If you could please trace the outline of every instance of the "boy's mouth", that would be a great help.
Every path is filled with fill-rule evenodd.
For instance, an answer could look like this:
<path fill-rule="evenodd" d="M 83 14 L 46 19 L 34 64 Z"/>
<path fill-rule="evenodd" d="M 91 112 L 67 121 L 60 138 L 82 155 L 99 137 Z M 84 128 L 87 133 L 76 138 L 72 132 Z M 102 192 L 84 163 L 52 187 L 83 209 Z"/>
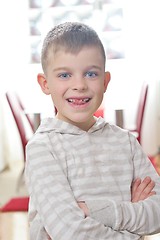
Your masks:
<path fill-rule="evenodd" d="M 69 98 L 66 100 L 70 103 L 77 105 L 82 105 L 87 103 L 92 99 L 90 98 Z"/>

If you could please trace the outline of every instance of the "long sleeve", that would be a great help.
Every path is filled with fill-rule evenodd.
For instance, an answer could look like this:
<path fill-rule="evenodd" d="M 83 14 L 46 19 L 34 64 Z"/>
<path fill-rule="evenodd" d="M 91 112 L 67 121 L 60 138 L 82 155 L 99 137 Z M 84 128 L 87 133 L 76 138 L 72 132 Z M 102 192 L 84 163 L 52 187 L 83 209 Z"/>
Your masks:
<path fill-rule="evenodd" d="M 143 239 L 142 235 L 159 231 L 160 204 L 159 203 L 160 192 L 158 175 L 156 175 L 151 164 L 144 155 L 140 146 L 132 136 L 128 132 L 117 127 L 106 123 L 103 119 L 99 119 L 93 127 L 87 132 L 84 131 L 68 123 L 56 119 L 50 120 L 49 118 L 40 128 L 28 144 L 26 150 L 26 181 L 30 195 L 29 214 L 31 240 L 48 240 L 49 237 L 54 240 L 70 240 L 74 239 L 79 240 L 131 240 L 129 239 L 138 240 Z M 83 211 L 78 207 L 77 201 L 105 201 L 110 200 L 113 205 L 113 212 L 112 217 L 115 213 L 115 220 L 110 227 L 99 218 L 93 216 L 85 218 Z M 143 178 L 149 175 L 156 183 L 155 191 L 157 195 L 142 202 L 135 204 L 131 204 L 131 196 L 130 189 L 132 181 L 138 177 Z"/>
<path fill-rule="evenodd" d="M 101 200 L 94 200 L 86 201 L 88 207 L 90 211 L 90 216 L 102 223 L 113 228 L 115 230 L 119 231 L 126 230 L 130 232 L 142 235 L 154 234 L 160 232 L 160 178 L 150 161 L 144 154 L 141 148 L 137 142 L 131 136 L 131 139 L 133 142 L 132 146 L 134 146 L 133 151 L 133 156 L 134 170 L 135 174 L 134 178 L 139 177 L 142 179 L 147 176 L 151 176 L 151 179 L 155 181 L 155 186 L 154 190 L 156 191 L 156 195 L 150 197 L 143 201 L 140 201 L 136 203 L 132 203 L 131 201 L 114 201 L 110 199 L 106 200 L 107 201 Z"/>
<path fill-rule="evenodd" d="M 31 224 L 35 225 L 36 223 L 39 224 L 39 222 L 34 222 L 34 219 L 40 219 L 41 224 L 44 228 L 50 237 L 55 240 L 69 240 L 73 239 L 80 240 L 89 240 L 118 239 L 116 240 L 140 239 L 138 235 L 130 233 L 127 231 L 121 232 L 112 230 L 111 228 L 107 227 L 95 220 L 91 218 L 84 218 L 83 212 L 79 209 L 65 173 L 64 170 L 58 160 L 53 154 L 47 143 L 35 142 L 27 145 L 27 152 L 26 173 L 27 183 L 32 203 L 36 209 L 35 213 L 31 213 L 31 217 L 33 217 Z M 42 236 L 36 239 L 37 240 L 44 239 Z M 35 238 L 31 236 L 30 239 L 34 240 Z"/>
<path fill-rule="evenodd" d="M 145 200 L 137 203 L 126 202 L 126 201 L 119 203 L 116 204 L 116 207 L 117 213 L 119 217 L 119 224 L 114 228 L 118 230 L 126 229 L 129 231 L 140 234 L 140 235 L 149 234 L 153 234 L 159 232 L 160 232 L 160 177 L 155 170 L 149 159 L 146 157 L 141 148 L 138 142 L 131 138 L 133 142 L 132 147 L 133 145 L 133 152 L 134 174 L 134 179 L 138 177 L 142 178 L 143 180 L 146 176 L 150 176 L 153 181 L 155 181 L 155 186 L 154 190 L 156 191 L 156 195 L 152 196 Z"/>

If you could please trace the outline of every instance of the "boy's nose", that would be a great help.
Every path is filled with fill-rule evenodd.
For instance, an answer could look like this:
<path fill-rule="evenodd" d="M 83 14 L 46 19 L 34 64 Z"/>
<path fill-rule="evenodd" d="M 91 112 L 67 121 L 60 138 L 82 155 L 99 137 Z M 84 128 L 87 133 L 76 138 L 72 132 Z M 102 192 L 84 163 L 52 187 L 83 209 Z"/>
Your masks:
<path fill-rule="evenodd" d="M 72 87 L 75 91 L 76 90 L 82 91 L 87 89 L 87 83 L 85 78 L 83 77 L 77 77 L 73 79 L 73 83 Z"/>

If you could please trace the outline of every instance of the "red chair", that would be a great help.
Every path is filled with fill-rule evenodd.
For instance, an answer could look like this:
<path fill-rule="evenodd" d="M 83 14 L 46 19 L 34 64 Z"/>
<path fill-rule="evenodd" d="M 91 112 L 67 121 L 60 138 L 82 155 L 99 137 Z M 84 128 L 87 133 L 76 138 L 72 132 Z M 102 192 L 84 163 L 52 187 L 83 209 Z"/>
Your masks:
<path fill-rule="evenodd" d="M 20 106 L 23 112 L 24 110 L 25 112 L 25 108 L 22 101 L 17 93 L 14 93 Z M 25 113 L 29 123 L 33 131 L 34 131 L 34 125 L 33 121 L 30 116 L 29 114 Z"/>
<path fill-rule="evenodd" d="M 0 208 L 0 212 L 11 212 L 15 211 L 13 212 L 22 211 L 26 212 L 28 211 L 29 197 L 25 196 L 27 197 L 15 197 L 10 199 L 5 205 Z"/>
<path fill-rule="evenodd" d="M 25 113 L 22 109 L 18 101 L 16 94 L 13 92 L 7 92 L 6 95 L 7 100 L 9 105 L 14 119 L 18 130 L 21 142 L 23 153 L 23 157 L 24 167 L 20 176 L 19 181 L 18 179 L 17 189 L 19 189 L 19 187 L 21 184 L 24 176 L 25 162 L 25 149 L 26 145 L 33 134 L 34 133 L 32 128 Z"/>
<path fill-rule="evenodd" d="M 94 114 L 95 117 L 104 117 L 104 109 L 102 108 L 101 108 L 97 109 L 97 110 Z"/>
<path fill-rule="evenodd" d="M 142 126 L 143 124 L 144 116 L 146 105 L 148 93 L 148 85 L 147 83 L 143 83 L 140 95 L 140 97 L 137 110 L 136 121 L 136 125 L 134 129 L 127 129 L 130 131 L 136 136 L 138 141 L 139 141 L 140 145 L 142 142 L 141 143 L 142 139 Z"/>

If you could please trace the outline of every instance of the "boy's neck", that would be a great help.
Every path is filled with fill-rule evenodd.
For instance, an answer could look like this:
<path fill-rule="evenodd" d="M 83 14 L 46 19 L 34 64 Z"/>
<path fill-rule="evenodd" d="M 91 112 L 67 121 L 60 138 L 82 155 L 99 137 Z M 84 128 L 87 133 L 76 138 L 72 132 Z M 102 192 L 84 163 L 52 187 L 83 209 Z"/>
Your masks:
<path fill-rule="evenodd" d="M 88 121 L 84 122 L 75 122 L 69 121 L 59 118 L 58 114 L 57 113 L 56 118 L 73 125 L 81 129 L 82 130 L 87 132 L 96 122 L 96 119 L 93 115 L 90 120 L 89 118 Z"/>

